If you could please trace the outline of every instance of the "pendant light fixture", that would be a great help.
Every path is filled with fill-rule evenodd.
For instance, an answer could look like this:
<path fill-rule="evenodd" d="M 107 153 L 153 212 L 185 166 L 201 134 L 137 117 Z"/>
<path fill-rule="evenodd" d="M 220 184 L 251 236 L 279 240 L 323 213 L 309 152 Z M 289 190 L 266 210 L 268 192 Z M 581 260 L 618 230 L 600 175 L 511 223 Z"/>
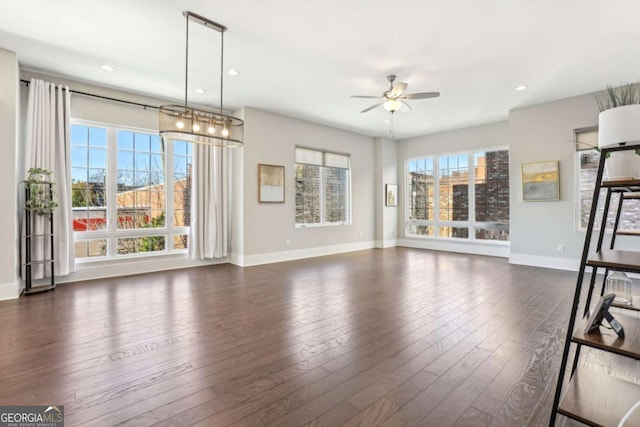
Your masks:
<path fill-rule="evenodd" d="M 224 113 L 223 106 L 224 46 L 224 34 L 226 27 L 208 19 L 189 11 L 183 11 L 186 21 L 186 41 L 184 105 L 164 105 L 159 108 L 159 134 L 164 139 L 174 139 L 214 146 L 233 147 L 243 147 L 243 120 Z M 189 40 L 189 24 L 191 20 L 220 33 L 221 43 L 220 66 L 220 104 L 219 111 L 210 110 L 199 107 L 188 106 L 188 76 Z"/>

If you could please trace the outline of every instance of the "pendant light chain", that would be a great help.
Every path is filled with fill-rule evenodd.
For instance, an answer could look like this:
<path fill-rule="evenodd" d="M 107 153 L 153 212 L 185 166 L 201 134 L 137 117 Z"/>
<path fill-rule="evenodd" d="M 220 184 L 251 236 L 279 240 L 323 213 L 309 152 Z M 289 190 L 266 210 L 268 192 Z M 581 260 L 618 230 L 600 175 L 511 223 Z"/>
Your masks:
<path fill-rule="evenodd" d="M 188 105 L 188 74 L 189 52 L 189 16 L 185 14 L 186 20 L 186 37 L 185 60 L 185 93 L 184 95 L 185 101 L 184 100 L 185 109 Z"/>
<path fill-rule="evenodd" d="M 391 139 L 394 139 L 394 114 L 392 113 L 391 112 L 389 121 L 390 127 L 389 131 Z"/>
<path fill-rule="evenodd" d="M 220 113 L 223 114 L 223 92 L 224 70 L 224 31 L 221 31 L 221 50 L 220 73 Z"/>

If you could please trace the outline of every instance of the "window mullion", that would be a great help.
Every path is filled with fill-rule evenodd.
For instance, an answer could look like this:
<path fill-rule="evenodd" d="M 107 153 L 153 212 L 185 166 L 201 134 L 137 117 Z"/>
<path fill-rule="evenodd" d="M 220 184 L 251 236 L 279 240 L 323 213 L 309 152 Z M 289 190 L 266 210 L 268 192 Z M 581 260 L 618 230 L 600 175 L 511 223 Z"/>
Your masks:
<path fill-rule="evenodd" d="M 113 126 L 109 126 L 107 131 L 108 135 L 107 146 L 108 154 L 106 178 L 107 188 L 107 219 L 109 239 L 108 252 L 107 256 L 114 257 L 117 253 L 117 240 L 115 235 L 117 230 L 117 131 Z"/>
<path fill-rule="evenodd" d="M 434 166 L 433 170 L 434 182 L 434 200 L 433 204 L 434 216 L 434 237 L 439 237 L 440 213 L 440 177 L 439 156 L 433 156 L 433 162 Z M 428 190 L 426 196 L 428 199 Z"/>
<path fill-rule="evenodd" d="M 476 203 L 475 198 L 475 174 L 474 151 L 468 152 L 468 187 L 469 211 L 468 213 L 469 217 L 468 221 L 469 225 L 469 232 L 468 239 L 472 241 L 475 240 L 475 207 Z"/>
<path fill-rule="evenodd" d="M 324 167 L 319 166 L 319 176 L 320 180 L 319 191 L 320 195 L 319 199 L 320 205 L 320 224 L 326 224 L 325 211 L 325 173 Z"/>
<path fill-rule="evenodd" d="M 164 146 L 164 162 L 165 196 L 165 205 L 164 209 L 165 213 L 165 225 L 166 235 L 165 250 L 169 252 L 174 251 L 174 241 L 173 239 L 174 229 L 173 225 L 175 220 L 174 205 L 174 184 L 175 186 L 173 175 L 173 144 L 168 141 Z"/>

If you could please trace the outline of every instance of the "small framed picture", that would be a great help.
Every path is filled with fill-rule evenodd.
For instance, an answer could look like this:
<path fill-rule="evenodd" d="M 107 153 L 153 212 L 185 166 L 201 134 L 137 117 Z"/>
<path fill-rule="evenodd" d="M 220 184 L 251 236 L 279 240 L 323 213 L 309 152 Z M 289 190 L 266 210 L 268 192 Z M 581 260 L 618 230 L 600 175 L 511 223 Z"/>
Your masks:
<path fill-rule="evenodd" d="M 285 199 L 285 167 L 275 165 L 259 164 L 258 167 L 259 203 L 284 203 Z"/>
<path fill-rule="evenodd" d="M 559 201 L 559 161 L 545 161 L 540 162 L 526 163 L 522 164 L 522 169 L 523 201 Z"/>
<path fill-rule="evenodd" d="M 589 317 L 584 330 L 585 334 L 594 332 L 598 329 L 601 323 L 605 318 L 605 314 L 613 302 L 615 298 L 615 294 L 611 293 L 601 297 L 598 301 L 592 313 L 590 313 Z"/>
<path fill-rule="evenodd" d="M 396 184 L 386 184 L 385 189 L 385 205 L 388 206 L 397 206 L 398 202 L 398 185 Z"/>

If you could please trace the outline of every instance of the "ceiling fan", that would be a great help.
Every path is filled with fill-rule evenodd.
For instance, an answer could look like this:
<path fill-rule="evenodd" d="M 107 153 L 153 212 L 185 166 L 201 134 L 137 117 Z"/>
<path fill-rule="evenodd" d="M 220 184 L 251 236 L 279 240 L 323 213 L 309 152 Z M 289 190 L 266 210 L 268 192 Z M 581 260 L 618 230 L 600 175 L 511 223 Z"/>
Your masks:
<path fill-rule="evenodd" d="M 425 92 L 410 94 L 406 94 L 404 93 L 408 85 L 403 82 L 399 82 L 394 85 L 396 77 L 395 75 L 390 75 L 386 77 L 390 84 L 390 88 L 378 96 L 353 95 L 352 98 L 357 98 L 380 99 L 380 102 L 361 111 L 362 114 L 381 106 L 391 113 L 398 111 L 402 105 L 406 105 L 411 111 L 411 107 L 404 100 L 433 98 L 441 96 L 439 92 Z"/>

